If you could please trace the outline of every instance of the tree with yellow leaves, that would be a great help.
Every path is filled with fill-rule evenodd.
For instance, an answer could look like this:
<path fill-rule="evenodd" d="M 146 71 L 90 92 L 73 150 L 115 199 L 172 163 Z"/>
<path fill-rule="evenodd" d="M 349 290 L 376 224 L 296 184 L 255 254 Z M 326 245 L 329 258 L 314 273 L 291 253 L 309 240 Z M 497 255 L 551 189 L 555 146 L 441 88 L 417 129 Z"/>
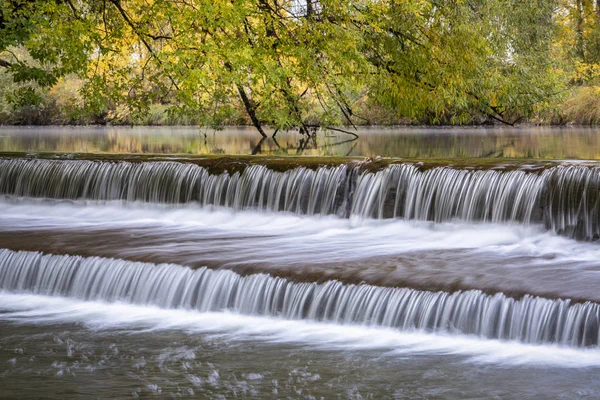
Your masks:
<path fill-rule="evenodd" d="M 194 114 L 203 126 L 218 126 L 241 105 L 260 134 L 266 137 L 265 126 L 281 129 L 295 128 L 307 135 L 318 126 L 359 123 L 362 118 L 355 105 L 363 102 L 387 108 L 402 117 L 434 123 L 461 123 L 491 119 L 511 124 L 532 114 L 538 104 L 556 95 L 561 84 L 560 71 L 547 55 L 553 41 L 556 8 L 553 1 L 522 2 L 515 0 L 424 0 L 408 1 L 386 0 L 156 0 L 58 0 L 43 2 L 28 0 L 0 0 L 0 66 L 8 70 L 17 82 L 32 81 L 51 87 L 59 77 L 74 72 L 86 80 L 82 92 L 87 106 L 101 108 L 107 101 L 143 113 L 151 103 L 172 104 L 171 113 Z M 25 62 L 10 49 L 25 48 L 34 62 Z M 310 119 L 318 109 L 318 125 Z"/>

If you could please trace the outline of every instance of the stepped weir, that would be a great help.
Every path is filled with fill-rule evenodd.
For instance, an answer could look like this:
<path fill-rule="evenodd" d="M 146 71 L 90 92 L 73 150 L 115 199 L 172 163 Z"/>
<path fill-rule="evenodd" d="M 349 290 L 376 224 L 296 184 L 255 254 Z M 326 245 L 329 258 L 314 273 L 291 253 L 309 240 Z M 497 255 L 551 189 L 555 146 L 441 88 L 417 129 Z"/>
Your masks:
<path fill-rule="evenodd" d="M 336 215 L 343 218 L 398 218 L 442 222 L 456 219 L 477 222 L 512 222 L 526 224 L 540 224 L 550 231 L 580 240 L 594 240 L 600 237 L 600 167 L 576 165 L 559 165 L 535 171 L 522 170 L 477 170 L 442 167 L 423 169 L 412 163 L 392 164 L 376 172 L 350 165 L 312 169 L 301 167 L 281 172 L 258 165 L 250 165 L 241 172 L 212 174 L 206 168 L 187 162 L 115 162 L 79 160 L 3 159 L 0 163 L 0 194 L 13 196 L 110 201 L 145 202 L 175 204 L 196 203 L 202 206 L 228 207 L 237 210 L 261 210 L 275 212 L 288 212 L 306 215 Z"/>
<path fill-rule="evenodd" d="M 362 284 L 356 285 L 330 281 L 319 283 L 298 283 L 264 274 L 242 276 L 227 270 L 194 269 L 172 264 L 154 264 L 96 257 L 85 257 L 0 250 L 0 288 L 4 290 L 52 296 L 64 296 L 85 300 L 118 302 L 209 312 L 228 310 L 238 313 L 296 320 L 322 321 L 337 324 L 355 324 L 373 327 L 385 327 L 405 331 L 420 330 L 431 332 L 474 335 L 481 338 L 508 340 L 532 344 L 556 344 L 575 347 L 597 347 L 599 343 L 600 305 L 591 302 L 573 303 L 567 299 L 548 299 L 526 295 L 518 299 L 509 298 L 502 294 L 488 295 L 476 290 L 452 293 L 423 291 L 404 288 L 386 288 Z"/>

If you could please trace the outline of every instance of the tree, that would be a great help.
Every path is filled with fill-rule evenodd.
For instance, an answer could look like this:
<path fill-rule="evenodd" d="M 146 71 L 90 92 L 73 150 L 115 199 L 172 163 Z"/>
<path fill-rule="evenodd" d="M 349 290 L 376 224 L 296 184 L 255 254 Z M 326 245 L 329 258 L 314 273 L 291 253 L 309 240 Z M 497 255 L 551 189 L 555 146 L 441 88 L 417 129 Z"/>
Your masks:
<path fill-rule="evenodd" d="M 512 0 L 468 1 L 421 1 L 401 3 L 405 6 L 400 8 L 394 1 L 380 3 L 380 8 L 370 8 L 368 25 L 376 28 L 369 31 L 367 52 L 372 63 L 382 71 L 373 86 L 379 101 L 397 108 L 401 114 L 417 117 L 428 114 L 430 122 L 467 122 L 477 115 L 511 124 L 533 113 L 537 104 L 548 100 L 560 90 L 561 78 L 548 54 L 554 36 L 553 1 L 524 2 Z"/>
<path fill-rule="evenodd" d="M 279 129 L 296 128 L 307 136 L 317 127 L 343 123 L 353 125 L 362 119 L 354 105 L 364 99 L 393 110 L 402 117 L 437 123 L 464 123 L 482 116 L 511 124 L 532 114 L 537 104 L 549 100 L 561 85 L 559 70 L 547 56 L 554 36 L 555 8 L 554 0 L 527 2 L 515 0 L 425 0 L 405 1 L 383 0 L 308 0 L 301 2 L 290 0 L 58 0 L 43 2 L 28 0 L 0 0 L 0 66 L 8 69 L 16 81 L 32 81 L 51 87 L 60 76 L 75 72 L 85 79 L 84 93 L 87 107 L 101 109 L 108 102 L 127 105 L 133 111 L 144 112 L 151 103 L 172 103 L 172 113 L 194 114 L 204 126 L 218 126 L 241 105 L 258 131 L 265 137 L 264 125 Z M 31 57 L 28 61 L 14 54 L 14 48 L 25 48 Z M 318 125 L 309 120 L 318 109 Z"/>
<path fill-rule="evenodd" d="M 0 47 L 4 54 L 9 53 L 11 46 L 23 46 L 28 49 L 37 66 L 32 66 L 13 56 L 11 61 L 3 57 L 0 66 L 9 68 L 17 81 L 34 80 L 43 85 L 52 85 L 60 75 L 74 71 L 85 76 L 88 82 L 85 90 L 89 104 L 94 105 L 102 99 L 127 103 L 131 108 L 143 110 L 150 102 L 171 98 L 177 106 L 176 111 L 201 115 L 205 125 L 217 125 L 231 110 L 231 98 L 239 97 L 255 127 L 265 136 L 262 125 L 266 123 L 277 128 L 299 127 L 302 133 L 308 133 L 308 126 L 303 122 L 306 109 L 316 98 L 328 115 L 333 102 L 343 114 L 347 114 L 347 91 L 353 89 L 349 84 L 352 80 L 342 79 L 361 56 L 354 47 L 356 30 L 339 29 L 345 17 L 341 11 L 347 9 L 334 1 L 319 3 L 318 14 L 312 5 L 301 15 L 294 14 L 293 2 L 260 1 L 174 1 L 170 0 L 138 1 L 104 0 L 72 2 L 68 1 L 42 2 L 13 0 L 3 3 L 1 29 L 4 39 Z M 338 23 L 335 29 L 326 21 L 334 13 Z"/>

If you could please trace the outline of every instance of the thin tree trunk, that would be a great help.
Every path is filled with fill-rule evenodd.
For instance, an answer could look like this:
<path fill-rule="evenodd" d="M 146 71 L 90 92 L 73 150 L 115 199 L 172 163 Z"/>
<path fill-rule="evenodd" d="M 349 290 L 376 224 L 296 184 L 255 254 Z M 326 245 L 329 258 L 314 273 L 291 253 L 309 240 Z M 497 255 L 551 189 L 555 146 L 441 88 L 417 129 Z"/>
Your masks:
<path fill-rule="evenodd" d="M 576 54 L 583 62 L 585 59 L 584 40 L 583 35 L 584 13 L 584 7 L 583 0 L 576 0 L 576 4 L 575 27 L 576 38 L 575 49 Z"/>
<path fill-rule="evenodd" d="M 244 88 L 240 83 L 236 83 L 236 87 L 244 105 L 245 109 L 247 113 L 250 118 L 253 125 L 264 139 L 267 136 L 262 127 L 262 125 L 256 115 L 256 105 L 248 96 Z M 232 66 L 228 60 L 225 64 L 225 67 L 230 71 L 234 70 Z"/>
<path fill-rule="evenodd" d="M 249 116 L 255 128 L 256 128 L 263 138 L 266 138 L 267 136 L 263 129 L 261 124 L 256 115 L 256 106 L 252 100 L 248 96 L 243 87 L 239 84 L 237 84 L 237 89 L 241 98 L 247 113 Z"/>

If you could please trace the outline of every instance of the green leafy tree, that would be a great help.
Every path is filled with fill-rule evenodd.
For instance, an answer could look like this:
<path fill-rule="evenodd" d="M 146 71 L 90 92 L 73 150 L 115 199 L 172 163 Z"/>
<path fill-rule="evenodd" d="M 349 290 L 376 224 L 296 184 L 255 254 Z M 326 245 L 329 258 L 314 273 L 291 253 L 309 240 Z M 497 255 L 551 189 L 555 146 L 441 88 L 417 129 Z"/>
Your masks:
<path fill-rule="evenodd" d="M 515 0 L 423 0 L 407 1 L 385 0 L 238 0 L 58 0 L 43 2 L 28 0 L 0 0 L 0 63 L 18 83 L 33 82 L 42 87 L 54 86 L 60 76 L 76 73 L 84 80 L 83 93 L 85 107 L 99 112 L 111 104 L 127 107 L 133 113 L 144 114 L 152 104 L 170 104 L 172 114 L 193 115 L 202 126 L 219 126 L 242 107 L 257 130 L 265 137 L 264 125 L 279 129 L 295 128 L 307 135 L 317 127 L 361 122 L 360 103 L 386 107 L 401 117 L 435 123 L 465 123 L 482 117 L 510 123 L 531 115 L 537 107 L 560 92 L 563 78 L 552 59 L 547 56 L 555 36 L 556 6 L 553 0 L 526 2 Z M 10 95 L 31 102 L 32 91 L 24 87 L 20 93 Z M 14 49 L 26 49 L 28 57 L 20 57 Z"/>
<path fill-rule="evenodd" d="M 368 53 L 371 61 L 381 72 L 373 85 L 378 101 L 397 108 L 400 113 L 409 117 L 426 118 L 430 122 L 468 122 L 477 115 L 511 124 L 532 114 L 540 102 L 546 101 L 561 91 L 561 73 L 547 56 L 554 36 L 553 1 L 522 2 L 513 0 L 467 1 L 422 1 L 402 2 L 400 6 L 394 1 L 379 3 L 380 8 L 370 8 L 367 26 L 376 28 L 368 30 Z"/>

